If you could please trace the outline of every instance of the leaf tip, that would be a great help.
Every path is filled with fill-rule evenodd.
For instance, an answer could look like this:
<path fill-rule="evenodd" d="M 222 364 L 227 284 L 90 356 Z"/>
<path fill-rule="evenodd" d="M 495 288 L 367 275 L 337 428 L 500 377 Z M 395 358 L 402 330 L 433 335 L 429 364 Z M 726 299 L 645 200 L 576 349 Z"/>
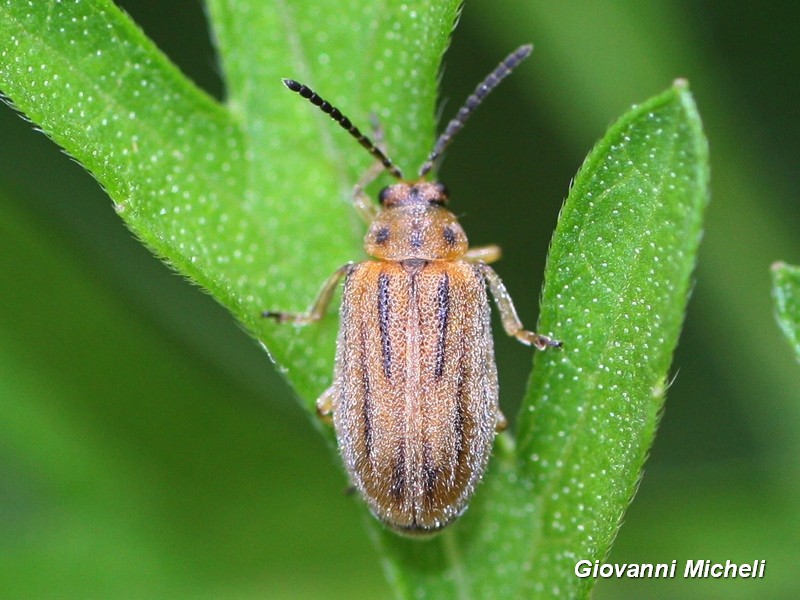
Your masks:
<path fill-rule="evenodd" d="M 688 91 L 690 86 L 689 87 L 689 82 L 687 78 L 678 77 L 673 82 L 673 88 L 679 91 Z"/>
<path fill-rule="evenodd" d="M 776 261 L 770 265 L 770 269 L 773 273 L 777 273 L 782 270 L 786 267 L 786 263 L 783 261 Z"/>

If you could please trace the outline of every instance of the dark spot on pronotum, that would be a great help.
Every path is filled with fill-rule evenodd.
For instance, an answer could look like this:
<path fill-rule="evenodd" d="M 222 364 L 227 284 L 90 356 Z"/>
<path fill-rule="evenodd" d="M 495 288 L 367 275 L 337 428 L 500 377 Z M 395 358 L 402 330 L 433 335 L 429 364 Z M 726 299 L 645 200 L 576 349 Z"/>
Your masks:
<path fill-rule="evenodd" d="M 449 225 L 443 228 L 443 237 L 446 243 L 451 246 L 456 243 L 456 235 L 454 229 Z"/>
<path fill-rule="evenodd" d="M 391 343 L 389 333 L 390 307 L 389 276 L 384 272 L 379 275 L 378 284 L 378 300 L 379 328 L 381 340 L 381 344 L 383 368 L 384 374 L 387 379 L 391 379 L 392 363 Z"/>
<path fill-rule="evenodd" d="M 434 374 L 437 379 L 442 377 L 444 370 L 447 335 L 447 329 L 449 317 L 449 276 L 445 272 L 439 282 L 437 293 L 437 323 L 438 337 L 436 349 L 436 360 L 434 370 Z"/>
<path fill-rule="evenodd" d="M 389 227 L 380 227 L 376 233 L 374 238 L 374 242 L 379 245 L 384 244 L 388 240 L 390 233 Z"/>
<path fill-rule="evenodd" d="M 422 247 L 423 243 L 423 237 L 422 232 L 418 229 L 413 229 L 410 235 L 410 243 L 413 248 L 418 249 Z"/>

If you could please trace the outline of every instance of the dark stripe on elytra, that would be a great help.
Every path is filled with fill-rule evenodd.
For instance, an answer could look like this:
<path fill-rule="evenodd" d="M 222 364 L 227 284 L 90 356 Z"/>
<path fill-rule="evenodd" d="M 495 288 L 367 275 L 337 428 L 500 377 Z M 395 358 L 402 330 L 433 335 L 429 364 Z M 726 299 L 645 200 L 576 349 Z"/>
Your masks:
<path fill-rule="evenodd" d="M 423 447 L 423 457 L 421 470 L 422 472 L 422 485 L 424 494 L 431 500 L 434 494 L 438 476 L 440 471 L 435 465 L 433 459 L 429 441 L 425 441 Z"/>
<path fill-rule="evenodd" d="M 391 379 L 392 365 L 392 360 L 391 345 L 389 333 L 390 307 L 389 282 L 389 277 L 384 271 L 379 275 L 378 284 L 378 298 L 379 328 L 381 340 L 381 344 L 383 368 L 384 374 L 387 379 Z"/>
<path fill-rule="evenodd" d="M 362 375 L 363 399 L 363 416 L 364 442 L 366 457 L 371 460 L 373 451 L 373 431 L 371 419 L 372 404 L 371 391 L 371 386 L 369 376 L 369 369 L 366 367 L 368 359 L 367 336 L 365 329 L 362 328 L 360 332 L 359 341 L 360 358 L 359 363 L 362 367 L 361 371 Z"/>
<path fill-rule="evenodd" d="M 437 293 L 437 321 L 438 337 L 436 349 L 436 359 L 434 371 L 435 378 L 440 379 L 444 371 L 447 331 L 449 316 L 449 307 L 450 303 L 449 294 L 449 275 L 445 272 L 439 282 Z"/>
<path fill-rule="evenodd" d="M 398 449 L 398 453 L 397 462 L 394 464 L 391 477 L 389 491 L 390 495 L 396 499 L 402 499 L 405 494 L 406 488 L 406 471 L 405 446 L 402 442 Z"/>
<path fill-rule="evenodd" d="M 465 435 L 465 425 L 464 390 L 467 377 L 466 368 L 467 367 L 465 342 L 462 342 L 461 353 L 458 364 L 455 411 L 453 425 L 456 435 L 456 468 L 462 464 L 463 455 L 466 450 Z"/>

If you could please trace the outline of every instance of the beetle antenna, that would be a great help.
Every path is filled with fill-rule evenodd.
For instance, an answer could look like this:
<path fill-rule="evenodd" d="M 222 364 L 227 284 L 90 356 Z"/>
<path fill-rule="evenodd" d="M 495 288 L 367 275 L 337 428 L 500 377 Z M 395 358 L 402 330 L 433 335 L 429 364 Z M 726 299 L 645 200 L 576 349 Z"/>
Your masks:
<path fill-rule="evenodd" d="M 397 179 L 403 179 L 402 172 L 384 152 L 379 148 L 365 135 L 337 108 L 321 97 L 309 87 L 291 79 L 282 78 L 284 85 L 290 90 L 299 94 L 327 114 L 352 136 L 379 161 L 388 172 Z"/>
<path fill-rule="evenodd" d="M 423 177 L 434 167 L 444 151 L 455 135 L 464 125 L 467 120 L 488 94 L 521 62 L 531 54 L 533 47 L 530 43 L 520 47 L 510 54 L 481 82 L 467 99 L 456 115 L 448 124 L 444 131 L 439 137 L 426 161 L 420 168 L 419 176 Z"/>

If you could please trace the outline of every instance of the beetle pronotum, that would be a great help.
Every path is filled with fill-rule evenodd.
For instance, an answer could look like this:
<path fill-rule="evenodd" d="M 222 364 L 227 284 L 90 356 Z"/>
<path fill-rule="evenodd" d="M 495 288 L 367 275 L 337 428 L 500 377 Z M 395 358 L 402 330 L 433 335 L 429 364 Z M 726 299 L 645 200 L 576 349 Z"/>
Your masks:
<path fill-rule="evenodd" d="M 524 329 L 505 286 L 489 264 L 500 257 L 499 246 L 469 248 L 466 236 L 455 216 L 445 208 L 449 195 L 443 183 L 424 181 L 451 140 L 485 96 L 533 50 L 529 44 L 514 51 L 483 80 L 442 133 L 416 179 L 408 181 L 381 148 L 360 132 L 342 113 L 305 85 L 284 78 L 284 84 L 331 116 L 380 162 L 375 164 L 400 181 L 381 190 L 377 208 L 363 192 L 366 178 L 355 187 L 354 205 L 370 224 L 365 239 L 365 252 L 375 260 L 345 264 L 326 281 L 319 296 L 307 312 L 298 314 L 268 311 L 262 314 L 281 322 L 306 324 L 321 320 L 340 280 L 345 278 L 333 382 L 316 403 L 321 416 L 332 416 L 340 451 L 351 480 L 378 519 L 401 534 L 416 535 L 436 532 L 462 514 L 486 467 L 496 431 L 506 426 L 498 402 L 498 386 L 486 285 L 495 299 L 506 333 L 535 348 L 560 347 L 559 341 Z M 370 179 L 381 172 L 371 169 Z"/>

